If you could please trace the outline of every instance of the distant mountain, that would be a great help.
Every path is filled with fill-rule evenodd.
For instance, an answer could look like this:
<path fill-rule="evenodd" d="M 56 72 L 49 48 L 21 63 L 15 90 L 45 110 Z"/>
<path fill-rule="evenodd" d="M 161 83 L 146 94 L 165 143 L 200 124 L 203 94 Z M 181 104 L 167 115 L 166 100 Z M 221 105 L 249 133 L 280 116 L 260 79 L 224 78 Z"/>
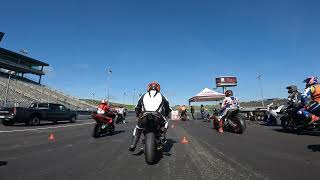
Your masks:
<path fill-rule="evenodd" d="M 281 105 L 286 104 L 287 100 L 288 99 L 284 99 L 274 98 L 275 99 L 270 99 L 264 100 L 264 105 L 266 106 L 272 103 L 275 105 Z M 247 102 L 240 102 L 240 106 L 245 108 L 254 107 L 262 107 L 262 102 L 260 101 L 251 101 Z"/>

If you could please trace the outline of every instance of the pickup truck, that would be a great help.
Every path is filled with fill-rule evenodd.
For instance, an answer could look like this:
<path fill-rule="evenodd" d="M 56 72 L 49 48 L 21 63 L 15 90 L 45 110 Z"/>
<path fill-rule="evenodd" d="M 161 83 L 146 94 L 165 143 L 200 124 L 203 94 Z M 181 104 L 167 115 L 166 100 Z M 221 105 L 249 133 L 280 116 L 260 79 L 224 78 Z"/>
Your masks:
<path fill-rule="evenodd" d="M 49 121 L 56 123 L 59 121 L 65 120 L 69 120 L 71 122 L 75 122 L 77 118 L 77 112 L 69 109 L 64 106 L 64 105 L 52 103 L 32 103 L 29 108 L 17 107 L 0 108 L 0 119 L 3 125 L 9 126 L 14 124 L 15 123 L 24 123 L 27 125 L 34 125 L 32 126 L 40 125 L 40 122 L 44 120 Z"/>

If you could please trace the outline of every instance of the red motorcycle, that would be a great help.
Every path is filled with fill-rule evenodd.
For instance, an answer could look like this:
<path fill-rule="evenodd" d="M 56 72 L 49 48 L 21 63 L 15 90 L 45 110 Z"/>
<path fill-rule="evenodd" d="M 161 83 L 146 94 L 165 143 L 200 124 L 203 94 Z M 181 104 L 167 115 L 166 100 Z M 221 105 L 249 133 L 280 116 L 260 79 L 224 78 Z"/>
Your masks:
<path fill-rule="evenodd" d="M 224 131 L 227 131 L 239 134 L 243 134 L 244 133 L 246 129 L 246 125 L 245 121 L 241 115 L 239 114 L 239 110 L 232 110 L 234 111 L 229 111 L 223 123 L 223 127 Z M 209 119 L 211 119 L 213 124 L 213 128 L 217 130 L 219 129 L 219 121 L 217 117 L 214 116 Z"/>
<path fill-rule="evenodd" d="M 96 122 L 93 129 L 92 135 L 94 138 L 98 138 L 102 135 L 108 134 L 112 136 L 114 133 L 115 128 L 114 123 L 115 114 L 112 112 L 111 112 L 107 115 L 100 114 L 94 113 L 92 113 L 92 117 Z"/>

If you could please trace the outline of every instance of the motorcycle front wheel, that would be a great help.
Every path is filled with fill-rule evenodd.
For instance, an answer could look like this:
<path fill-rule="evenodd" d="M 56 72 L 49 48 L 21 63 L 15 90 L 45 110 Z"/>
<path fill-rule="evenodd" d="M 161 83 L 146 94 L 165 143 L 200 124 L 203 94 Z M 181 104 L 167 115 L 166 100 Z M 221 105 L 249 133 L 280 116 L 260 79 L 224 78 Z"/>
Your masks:
<path fill-rule="evenodd" d="M 297 126 L 294 120 L 290 118 L 283 118 L 285 119 L 281 119 L 281 125 L 284 131 L 287 132 L 293 132 L 295 131 Z"/>

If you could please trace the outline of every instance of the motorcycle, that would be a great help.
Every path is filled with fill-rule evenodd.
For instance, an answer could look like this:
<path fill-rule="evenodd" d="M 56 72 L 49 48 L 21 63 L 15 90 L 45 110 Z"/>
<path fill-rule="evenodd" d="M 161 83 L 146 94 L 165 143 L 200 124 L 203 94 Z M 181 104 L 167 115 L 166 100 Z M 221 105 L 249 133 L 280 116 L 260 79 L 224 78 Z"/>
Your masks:
<path fill-rule="evenodd" d="M 224 131 L 228 131 L 239 134 L 243 134 L 244 133 L 246 129 L 246 125 L 245 121 L 241 115 L 239 114 L 239 110 L 230 110 L 227 115 L 224 121 L 223 126 Z M 214 129 L 218 130 L 219 128 L 219 123 L 218 118 L 214 117 L 213 120 L 213 125 Z"/>
<path fill-rule="evenodd" d="M 117 124 L 122 123 L 126 123 L 125 119 L 123 114 L 117 113 L 117 117 L 115 123 Z"/>
<path fill-rule="evenodd" d="M 162 158 L 163 151 L 163 147 L 166 143 L 162 141 L 162 134 L 163 132 L 158 122 L 158 120 L 163 118 L 161 114 L 154 112 L 146 112 L 140 117 L 145 120 L 144 121 L 144 130 L 143 128 L 144 140 L 143 138 L 142 143 L 144 146 L 143 151 L 145 155 L 145 159 L 146 163 L 151 165 L 156 163 L 158 159 Z"/>
<path fill-rule="evenodd" d="M 125 114 L 124 110 L 118 109 L 116 111 L 116 119 L 115 123 L 117 124 L 122 123 L 126 123 L 125 118 Z"/>
<path fill-rule="evenodd" d="M 203 123 L 204 122 L 210 122 L 210 114 L 206 111 L 205 110 L 202 114 Z"/>
<path fill-rule="evenodd" d="M 286 108 L 285 105 L 276 106 L 271 103 L 271 104 L 267 106 L 267 115 L 265 117 L 265 125 L 281 125 L 281 119 L 283 116 L 284 115 L 279 113 L 279 112 L 284 109 Z"/>
<path fill-rule="evenodd" d="M 112 136 L 114 133 L 115 128 L 113 122 L 114 114 L 112 113 L 109 114 L 109 117 L 106 117 L 96 113 L 92 113 L 92 117 L 96 122 L 93 129 L 92 135 L 94 138 L 98 138 L 102 136 L 100 135 L 108 134 Z"/>
<path fill-rule="evenodd" d="M 313 123 L 307 123 L 305 117 L 302 115 L 300 115 L 298 114 L 299 108 L 287 108 L 280 111 L 279 114 L 282 114 L 283 116 L 281 119 L 281 125 L 284 131 L 289 132 L 297 132 L 306 130 L 309 131 L 319 131 L 320 129 L 320 122 L 318 121 L 317 121 Z"/>
<path fill-rule="evenodd" d="M 180 116 L 180 120 L 183 121 L 188 121 L 189 119 L 189 117 L 185 111 L 184 113 L 182 112 Z"/>

